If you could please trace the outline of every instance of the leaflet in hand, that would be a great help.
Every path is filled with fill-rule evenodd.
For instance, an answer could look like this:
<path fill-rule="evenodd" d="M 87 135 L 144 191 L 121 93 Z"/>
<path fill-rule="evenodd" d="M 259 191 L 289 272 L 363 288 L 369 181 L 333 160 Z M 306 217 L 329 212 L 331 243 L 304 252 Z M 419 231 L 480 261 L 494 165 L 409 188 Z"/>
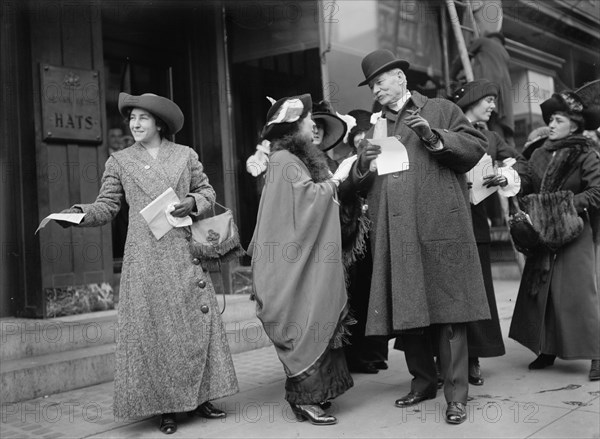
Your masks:
<path fill-rule="evenodd" d="M 382 175 L 391 173 L 404 171 L 409 169 L 409 163 L 408 154 L 405 146 L 395 137 L 387 137 L 383 138 L 368 139 L 370 143 L 381 146 L 381 153 L 375 160 L 378 175 Z"/>
<path fill-rule="evenodd" d="M 470 191 L 470 200 L 472 204 L 476 205 L 498 190 L 498 186 L 486 187 L 484 184 L 484 177 L 490 175 L 496 175 L 496 170 L 494 166 L 494 162 L 489 154 L 486 153 L 474 167 L 467 174 L 467 178 L 469 182 L 472 182 L 472 187 Z"/>
<path fill-rule="evenodd" d="M 52 220 L 56 220 L 68 222 L 75 224 L 80 224 L 84 217 L 85 213 L 55 213 L 49 215 L 43 219 L 36 230 L 34 234 L 37 234 L 38 231 L 43 228 Z"/>
<path fill-rule="evenodd" d="M 175 205 L 181 203 L 173 188 L 169 188 L 150 203 L 146 207 L 139 212 L 147 222 L 152 232 L 157 240 L 161 239 L 168 231 L 175 227 L 182 227 L 192 225 L 192 220 L 189 216 L 182 218 L 173 217 L 170 213 L 173 209 Z"/>

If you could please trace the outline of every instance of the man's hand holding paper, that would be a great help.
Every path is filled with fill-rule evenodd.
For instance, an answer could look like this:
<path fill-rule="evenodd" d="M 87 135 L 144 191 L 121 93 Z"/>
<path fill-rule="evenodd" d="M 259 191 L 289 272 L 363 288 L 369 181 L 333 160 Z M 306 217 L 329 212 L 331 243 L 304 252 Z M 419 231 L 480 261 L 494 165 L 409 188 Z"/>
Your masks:
<path fill-rule="evenodd" d="M 398 138 L 394 137 L 387 137 L 385 138 L 368 140 L 381 148 L 381 152 L 375 160 L 377 168 L 378 175 L 383 175 L 391 173 L 404 171 L 409 169 L 409 160 L 406 148 Z"/>

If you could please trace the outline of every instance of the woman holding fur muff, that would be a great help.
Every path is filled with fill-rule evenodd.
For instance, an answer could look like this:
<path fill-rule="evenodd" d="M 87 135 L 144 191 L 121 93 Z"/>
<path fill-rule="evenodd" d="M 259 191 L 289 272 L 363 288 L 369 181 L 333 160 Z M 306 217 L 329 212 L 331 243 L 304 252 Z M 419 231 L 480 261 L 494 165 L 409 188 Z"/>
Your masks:
<path fill-rule="evenodd" d="M 582 135 L 583 129 L 596 129 L 600 123 L 600 111 L 586 107 L 576 93 L 567 91 L 556 94 L 541 104 L 543 117 L 550 129 L 548 140 L 531 155 L 527 175 L 523 175 L 520 195 L 536 194 L 548 200 L 562 191 L 572 198 L 572 205 L 549 205 L 543 210 L 536 211 L 546 223 L 553 223 L 558 235 L 565 236 L 573 218 L 582 224 L 581 232 L 559 247 L 540 246 L 528 254 L 510 328 L 509 336 L 533 351 L 539 356 L 529 365 L 529 369 L 542 369 L 553 365 L 556 357 L 567 360 L 592 359 L 589 379 L 595 381 L 600 379 L 600 319 L 598 289 L 596 278 L 600 262 L 596 259 L 593 236 L 598 233 L 589 219 L 600 208 L 600 156 L 587 138 Z M 574 209 L 576 215 L 568 215 Z"/>

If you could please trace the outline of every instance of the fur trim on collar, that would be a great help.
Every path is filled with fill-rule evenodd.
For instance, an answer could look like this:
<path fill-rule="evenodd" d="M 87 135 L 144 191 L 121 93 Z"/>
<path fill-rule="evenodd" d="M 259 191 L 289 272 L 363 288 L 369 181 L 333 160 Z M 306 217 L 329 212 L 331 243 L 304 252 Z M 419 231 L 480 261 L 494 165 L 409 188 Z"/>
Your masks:
<path fill-rule="evenodd" d="M 327 163 L 325 154 L 314 145 L 306 142 L 295 134 L 284 136 L 283 138 L 274 140 L 271 145 L 271 153 L 280 150 L 286 150 L 296 156 L 305 164 L 309 171 L 312 179 L 316 182 L 322 182 L 330 178 L 330 171 Z"/>

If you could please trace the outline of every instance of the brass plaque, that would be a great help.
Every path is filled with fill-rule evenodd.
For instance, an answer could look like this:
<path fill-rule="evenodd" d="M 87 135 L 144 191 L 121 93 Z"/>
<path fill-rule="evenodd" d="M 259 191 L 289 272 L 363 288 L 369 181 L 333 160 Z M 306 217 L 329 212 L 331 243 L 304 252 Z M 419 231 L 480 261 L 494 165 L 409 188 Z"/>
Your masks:
<path fill-rule="evenodd" d="M 43 121 L 42 126 L 43 130 L 42 135 L 44 141 L 79 142 L 85 142 L 102 143 L 101 107 L 99 77 L 98 71 L 63 67 L 40 64 L 42 117 Z"/>

